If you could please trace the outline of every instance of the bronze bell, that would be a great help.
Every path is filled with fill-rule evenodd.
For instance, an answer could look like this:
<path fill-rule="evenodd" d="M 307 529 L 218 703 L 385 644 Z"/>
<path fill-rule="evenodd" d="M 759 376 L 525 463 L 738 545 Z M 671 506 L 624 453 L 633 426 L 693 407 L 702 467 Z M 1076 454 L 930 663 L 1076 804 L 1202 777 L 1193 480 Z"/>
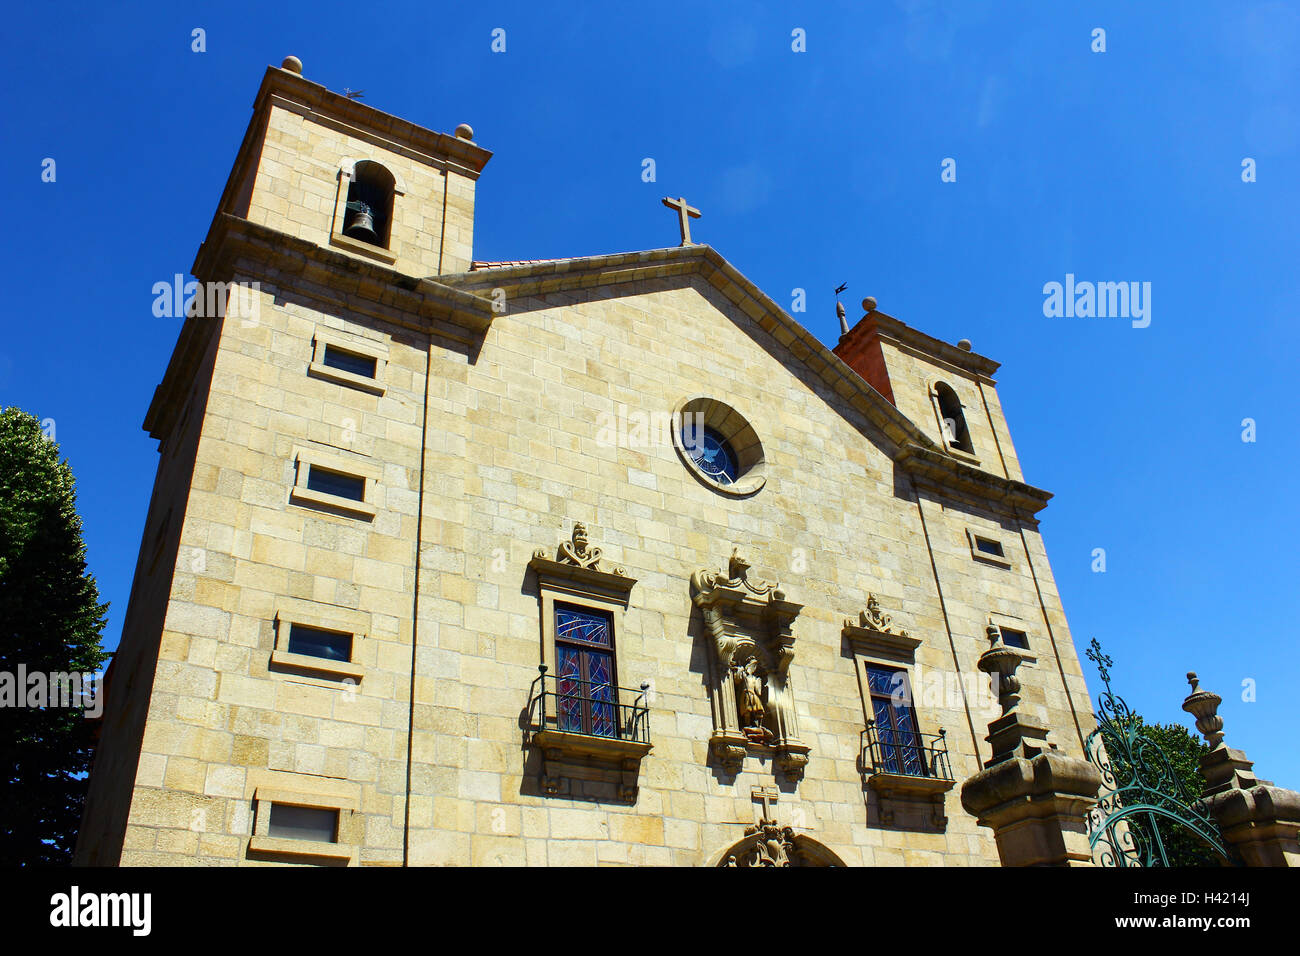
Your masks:
<path fill-rule="evenodd" d="M 360 201 L 348 201 L 345 206 L 346 213 L 343 234 L 348 237 L 376 245 L 380 245 L 380 240 L 374 228 L 374 220 L 371 208 L 368 204 Z"/>

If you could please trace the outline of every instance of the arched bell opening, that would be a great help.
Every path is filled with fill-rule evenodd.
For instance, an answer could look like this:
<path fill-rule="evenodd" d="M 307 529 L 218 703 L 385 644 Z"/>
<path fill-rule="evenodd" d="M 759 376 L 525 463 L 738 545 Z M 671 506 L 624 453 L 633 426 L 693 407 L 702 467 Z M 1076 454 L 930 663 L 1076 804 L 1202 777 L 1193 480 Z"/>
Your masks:
<path fill-rule="evenodd" d="M 939 381 L 935 386 L 935 395 L 939 408 L 940 417 L 946 443 L 950 446 L 966 453 L 973 454 L 973 448 L 961 401 L 951 387 L 945 383 Z"/>
<path fill-rule="evenodd" d="M 396 183 L 392 174 L 382 164 L 364 159 L 355 164 L 348 190 L 345 208 L 343 236 L 385 248 L 390 246 L 391 222 Z"/>

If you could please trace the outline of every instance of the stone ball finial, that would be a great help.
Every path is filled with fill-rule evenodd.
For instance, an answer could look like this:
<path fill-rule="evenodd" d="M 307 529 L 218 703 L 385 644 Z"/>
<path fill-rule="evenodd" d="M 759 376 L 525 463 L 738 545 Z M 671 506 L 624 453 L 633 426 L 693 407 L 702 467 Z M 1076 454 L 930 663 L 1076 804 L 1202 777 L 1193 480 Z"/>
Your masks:
<path fill-rule="evenodd" d="M 461 123 L 456 127 L 455 132 L 456 138 L 468 141 L 473 141 L 474 132 L 471 126 L 465 123 Z"/>
<path fill-rule="evenodd" d="M 877 306 L 877 300 L 873 296 L 868 296 L 862 300 L 862 307 L 866 313 L 870 313 L 876 310 Z"/>
<path fill-rule="evenodd" d="M 285 57 L 281 64 L 281 68 L 287 71 L 300 75 L 302 74 L 302 62 L 298 57 L 291 55 Z"/>
<path fill-rule="evenodd" d="M 958 341 L 957 346 L 958 348 L 968 352 L 972 350 L 972 344 L 970 340 L 964 338 Z"/>

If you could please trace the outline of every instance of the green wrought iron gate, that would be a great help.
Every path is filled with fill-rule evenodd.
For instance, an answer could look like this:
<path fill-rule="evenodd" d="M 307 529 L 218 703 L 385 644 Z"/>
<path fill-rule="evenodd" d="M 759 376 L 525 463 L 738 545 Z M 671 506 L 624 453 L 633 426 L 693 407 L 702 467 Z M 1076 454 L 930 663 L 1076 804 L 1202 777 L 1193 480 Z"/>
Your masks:
<path fill-rule="evenodd" d="M 1109 867 L 1167 867 L 1171 865 L 1170 843 L 1180 840 L 1186 843 L 1189 836 L 1208 851 L 1199 855 L 1224 866 L 1236 863 L 1225 848 L 1218 826 L 1210 816 L 1202 800 L 1190 794 L 1159 743 L 1142 733 L 1142 721 L 1110 687 L 1111 658 L 1102 653 L 1098 640 L 1092 638 L 1086 656 L 1096 664 L 1106 690 L 1098 697 L 1097 728 L 1085 740 L 1085 755 L 1102 774 L 1101 798 L 1088 816 L 1089 841 L 1095 863 Z"/>

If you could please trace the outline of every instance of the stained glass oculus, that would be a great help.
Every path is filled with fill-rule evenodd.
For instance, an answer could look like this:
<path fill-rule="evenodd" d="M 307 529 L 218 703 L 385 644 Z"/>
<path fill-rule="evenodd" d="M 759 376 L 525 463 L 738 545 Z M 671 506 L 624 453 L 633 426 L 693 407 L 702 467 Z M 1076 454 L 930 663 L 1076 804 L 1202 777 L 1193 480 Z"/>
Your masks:
<path fill-rule="evenodd" d="M 683 446 L 693 462 L 705 475 L 721 484 L 733 484 L 737 479 L 739 471 L 736 455 L 728 442 L 714 429 L 707 427 L 701 428 L 688 426 L 683 429 L 682 440 Z"/>

